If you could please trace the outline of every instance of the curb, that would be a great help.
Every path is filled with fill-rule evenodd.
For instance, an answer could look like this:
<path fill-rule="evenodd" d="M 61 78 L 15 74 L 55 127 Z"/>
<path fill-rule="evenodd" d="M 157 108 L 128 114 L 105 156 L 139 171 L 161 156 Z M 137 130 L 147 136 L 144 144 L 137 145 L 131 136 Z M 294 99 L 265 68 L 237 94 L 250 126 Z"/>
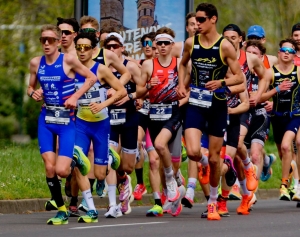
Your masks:
<path fill-rule="evenodd" d="M 34 199 L 12 200 L 0 200 L 0 214 L 29 214 L 33 212 L 38 212 L 45 211 L 45 202 L 50 199 L 42 198 L 44 199 Z M 260 199 L 264 199 L 279 198 L 279 189 L 270 189 L 268 190 L 264 189 L 256 191 L 256 196 L 258 200 Z M 131 206 L 150 206 L 154 204 L 154 202 L 152 194 L 147 194 L 143 196 L 142 200 L 138 201 L 134 200 L 131 204 Z M 93 196 L 95 205 L 98 208 L 105 208 L 109 205 L 108 197 L 100 198 L 97 196 Z M 205 203 L 206 201 L 204 194 L 201 192 L 195 192 L 195 203 Z M 64 197 L 64 200 L 68 201 L 68 197 Z M 79 204 L 81 201 L 82 197 L 79 197 Z"/>

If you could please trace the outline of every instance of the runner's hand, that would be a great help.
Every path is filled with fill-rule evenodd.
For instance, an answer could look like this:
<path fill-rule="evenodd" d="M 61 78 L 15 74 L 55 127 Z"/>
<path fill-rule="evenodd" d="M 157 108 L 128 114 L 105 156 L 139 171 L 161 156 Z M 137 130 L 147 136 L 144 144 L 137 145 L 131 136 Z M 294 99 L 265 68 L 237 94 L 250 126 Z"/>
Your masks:
<path fill-rule="evenodd" d="M 77 105 L 77 100 L 73 95 L 68 99 L 66 100 L 64 104 L 65 108 L 71 109 L 75 109 Z"/>
<path fill-rule="evenodd" d="M 93 114 L 95 114 L 99 112 L 103 109 L 102 104 L 103 103 L 99 103 L 93 102 L 89 104 L 90 109 Z"/>
<path fill-rule="evenodd" d="M 212 80 L 214 81 L 210 81 L 205 84 L 205 88 L 209 90 L 210 91 L 214 91 L 221 87 L 222 87 L 221 82 L 221 80 Z"/>
<path fill-rule="evenodd" d="M 178 94 L 179 99 L 185 98 L 187 95 L 187 91 L 184 85 L 178 85 L 176 88 L 177 96 Z"/>

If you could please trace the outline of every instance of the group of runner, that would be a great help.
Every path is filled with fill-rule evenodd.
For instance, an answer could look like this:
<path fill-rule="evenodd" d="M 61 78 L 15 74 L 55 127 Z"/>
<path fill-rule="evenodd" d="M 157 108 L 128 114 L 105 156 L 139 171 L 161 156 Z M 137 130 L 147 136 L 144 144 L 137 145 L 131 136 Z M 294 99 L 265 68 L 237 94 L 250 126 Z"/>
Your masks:
<path fill-rule="evenodd" d="M 30 60 L 30 80 L 27 92 L 34 100 L 43 102 L 38 122 L 38 138 L 41 155 L 45 165 L 47 182 L 52 198 L 45 204 L 46 210 L 58 210 L 57 215 L 46 222 L 55 225 L 67 224 L 69 216 L 78 216 L 78 222 L 92 223 L 98 221 L 98 212 L 95 207 L 92 195 L 95 179 L 97 194 L 102 198 L 107 191 L 109 206 L 105 218 L 116 218 L 131 212 L 130 204 L 134 199 L 140 200 L 147 191 L 143 179 L 143 164 L 145 157 L 149 158 L 149 178 L 155 205 L 147 211 L 146 216 L 162 216 L 165 212 L 177 217 L 184 207 L 193 208 L 196 182 L 199 181 L 208 203 L 207 208 L 200 216 L 209 220 L 219 220 L 230 215 L 227 206 L 227 199 L 242 199 L 236 210 L 238 214 L 247 215 L 256 200 L 255 192 L 258 188 L 258 180 L 267 181 L 272 175 L 271 165 L 277 160 L 274 154 L 266 154 L 264 147 L 271 124 L 279 156 L 282 161 L 282 178 L 279 200 L 300 201 L 300 191 L 297 159 L 300 142 L 298 131 L 300 120 L 299 96 L 300 34 L 300 23 L 293 25 L 291 37 L 280 41 L 277 57 L 266 54 L 265 42 L 266 36 L 264 29 L 258 25 L 251 26 L 245 35 L 236 24 L 228 24 L 219 35 L 217 31 L 218 12 L 214 4 L 202 3 L 197 6 L 195 13 L 189 13 L 186 17 L 186 29 L 190 37 L 185 42 L 175 42 L 175 32 L 165 26 L 140 38 L 145 60 L 135 60 L 127 56 L 122 36 L 113 27 L 100 29 L 99 22 L 91 16 L 83 16 L 79 23 L 74 19 L 57 18 L 57 25 L 43 25 L 40 40 L 44 54 Z M 66 178 L 65 193 L 71 198 L 68 210 L 64 204 L 61 191 L 60 178 Z M 180 163 L 188 157 L 188 176 L 187 185 L 180 171 Z M 130 175 L 135 170 L 138 185 L 132 188 Z M 78 206 L 79 189 L 84 197 Z M 119 205 L 116 199 L 116 188 L 119 192 Z M 78 210 L 86 212 L 82 217 Z"/>

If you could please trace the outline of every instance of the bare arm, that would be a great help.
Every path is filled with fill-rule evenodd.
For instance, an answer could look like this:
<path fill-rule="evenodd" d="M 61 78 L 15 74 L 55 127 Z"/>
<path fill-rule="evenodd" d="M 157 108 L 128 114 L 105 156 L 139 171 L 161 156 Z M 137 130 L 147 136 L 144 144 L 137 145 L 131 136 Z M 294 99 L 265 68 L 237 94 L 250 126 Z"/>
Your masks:
<path fill-rule="evenodd" d="M 146 95 L 148 91 L 147 87 L 146 89 L 146 84 L 149 79 L 150 79 L 152 70 L 153 70 L 153 65 L 152 60 L 145 60 L 142 66 L 141 73 L 141 77 L 140 82 L 137 86 L 136 95 L 137 98 L 140 98 Z"/>
<path fill-rule="evenodd" d="M 239 97 L 241 102 L 237 107 L 233 108 L 228 108 L 228 114 L 240 114 L 245 112 L 249 110 L 250 106 L 249 102 L 249 98 L 247 90 L 242 91 L 244 92 L 239 93 Z"/>

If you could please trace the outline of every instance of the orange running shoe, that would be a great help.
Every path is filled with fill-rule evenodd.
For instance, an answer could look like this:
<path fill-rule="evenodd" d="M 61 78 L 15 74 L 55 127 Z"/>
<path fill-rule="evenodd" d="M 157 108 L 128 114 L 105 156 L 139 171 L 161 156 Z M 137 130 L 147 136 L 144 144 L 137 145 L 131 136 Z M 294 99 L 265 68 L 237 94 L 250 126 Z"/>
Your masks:
<path fill-rule="evenodd" d="M 200 164 L 198 175 L 199 181 L 202 184 L 207 184 L 209 183 L 210 169 L 209 165 L 205 166 L 204 166 Z"/>
<path fill-rule="evenodd" d="M 239 187 L 237 184 L 234 184 L 230 192 L 229 196 L 229 200 L 241 200 L 240 188 Z"/>
<path fill-rule="evenodd" d="M 218 211 L 219 215 L 222 217 L 228 217 L 230 216 L 229 212 L 227 208 L 227 198 L 222 197 L 224 196 L 219 196 L 217 203 Z"/>
<path fill-rule="evenodd" d="M 207 220 L 220 220 L 221 218 L 218 212 L 217 211 L 217 204 L 215 203 L 210 203 L 212 204 L 208 204 L 207 209 L 208 211 L 207 216 Z"/>
<path fill-rule="evenodd" d="M 248 215 L 250 212 L 249 211 L 251 207 L 252 203 L 251 204 L 251 200 L 253 196 L 253 192 L 251 192 L 250 195 L 242 195 L 242 200 L 240 205 L 237 209 L 237 214 L 242 215 Z"/>
<path fill-rule="evenodd" d="M 251 166 L 248 170 L 244 170 L 244 171 L 246 178 L 246 184 L 247 188 L 249 191 L 253 191 L 257 188 L 258 184 L 258 180 L 256 172 L 253 164 L 251 162 Z"/>

